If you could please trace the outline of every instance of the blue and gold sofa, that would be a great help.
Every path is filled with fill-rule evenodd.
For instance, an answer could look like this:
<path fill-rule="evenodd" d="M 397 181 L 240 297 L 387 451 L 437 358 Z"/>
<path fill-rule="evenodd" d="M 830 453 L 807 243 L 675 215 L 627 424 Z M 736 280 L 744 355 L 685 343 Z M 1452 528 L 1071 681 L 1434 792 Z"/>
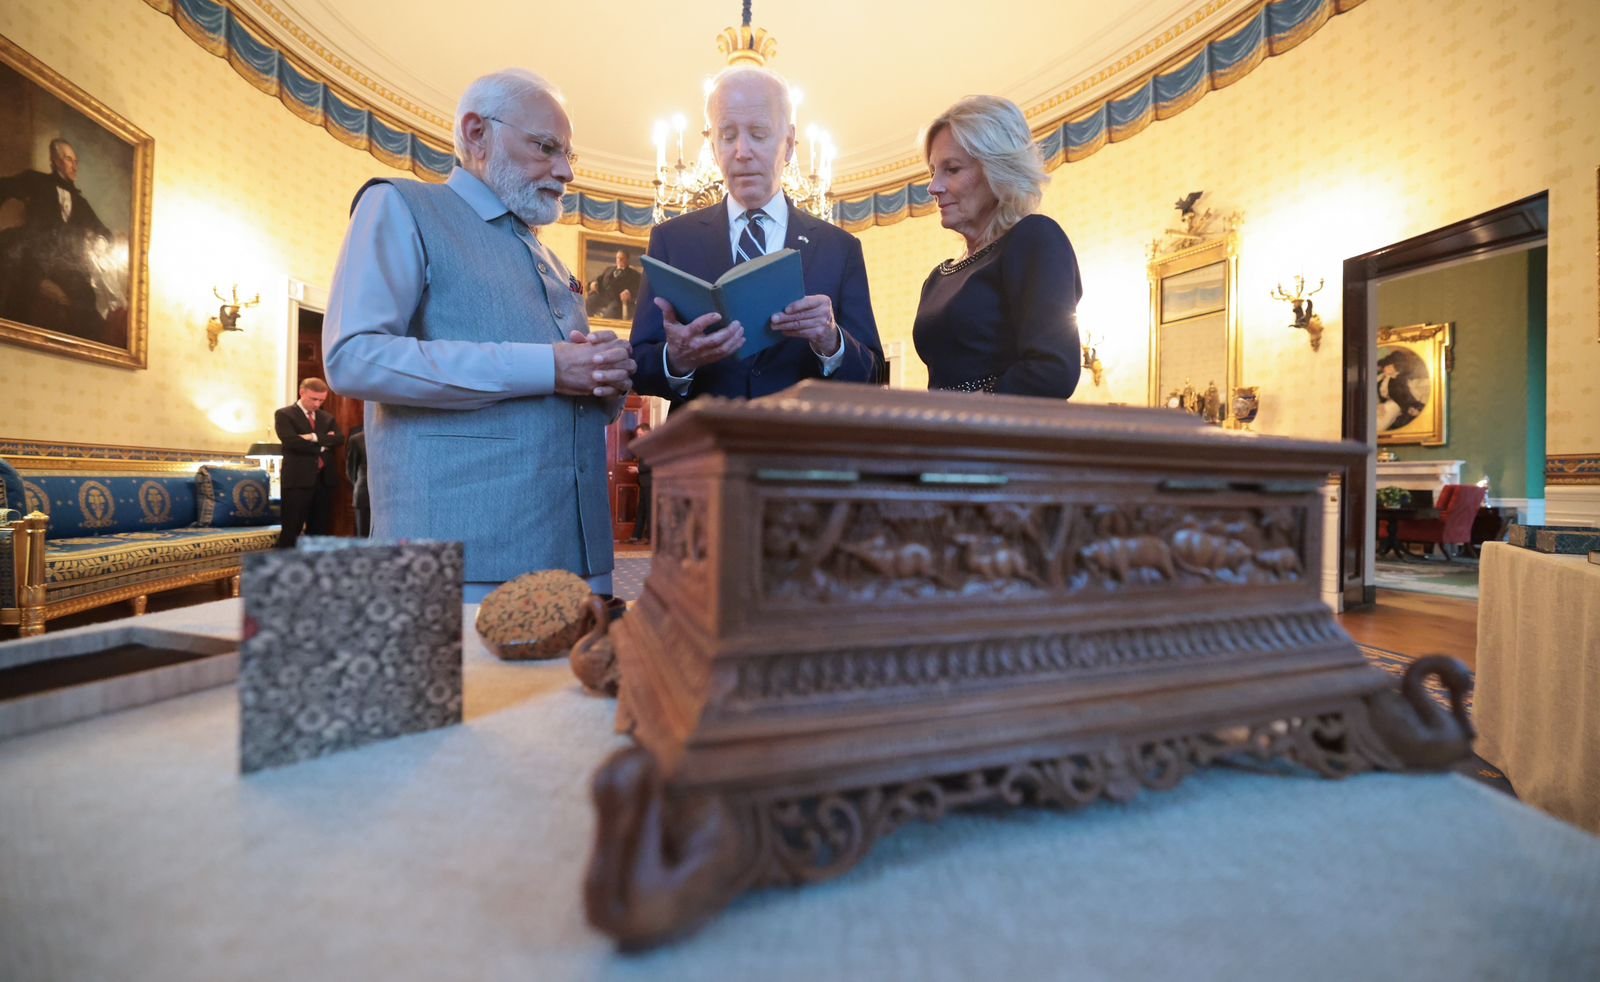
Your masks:
<path fill-rule="evenodd" d="M 134 461 L 0 458 L 0 626 L 14 626 L 22 636 L 43 633 L 47 620 L 110 603 L 130 600 L 135 614 L 143 613 L 149 594 L 210 581 L 236 597 L 243 553 L 272 548 L 280 532 L 265 471 L 241 467 Z"/>

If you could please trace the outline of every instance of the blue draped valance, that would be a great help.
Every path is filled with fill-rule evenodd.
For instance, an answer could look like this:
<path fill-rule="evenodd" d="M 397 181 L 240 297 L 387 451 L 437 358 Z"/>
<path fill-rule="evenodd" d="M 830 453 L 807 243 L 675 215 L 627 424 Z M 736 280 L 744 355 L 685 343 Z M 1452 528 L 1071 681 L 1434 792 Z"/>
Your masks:
<path fill-rule="evenodd" d="M 1263 60 L 1294 48 L 1335 15 L 1356 7 L 1364 0 L 1265 0 L 1106 98 L 1065 112 L 1037 137 L 1048 169 L 1087 157 L 1111 142 L 1129 139 L 1156 120 L 1168 118 L 1196 103 L 1206 92 L 1235 83 Z M 178 26 L 205 49 L 224 58 L 251 84 L 276 98 L 295 115 L 322 128 L 343 143 L 367 151 L 386 164 L 431 181 L 443 180 L 454 162 L 449 146 L 384 118 L 355 98 L 294 63 L 264 32 L 219 0 L 144 0 L 148 5 L 173 17 Z M 839 200 L 835 207 L 836 222 L 849 231 L 890 224 L 936 210 L 925 183 L 905 180 Z M 568 193 L 565 221 L 591 229 L 643 234 L 651 227 L 651 204 L 647 201 L 582 189 Z"/>

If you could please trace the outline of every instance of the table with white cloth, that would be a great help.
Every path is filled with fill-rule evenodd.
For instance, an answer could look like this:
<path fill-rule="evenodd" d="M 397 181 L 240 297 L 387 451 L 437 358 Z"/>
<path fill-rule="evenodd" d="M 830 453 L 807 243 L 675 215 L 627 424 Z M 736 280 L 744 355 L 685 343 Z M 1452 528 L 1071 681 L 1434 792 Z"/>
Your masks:
<path fill-rule="evenodd" d="M 1581 555 L 1552 555 L 1503 543 L 1485 543 L 1480 565 L 1477 637 L 1477 684 L 1473 717 L 1479 732 L 1478 753 L 1504 771 L 1523 801 L 1596 833 L 1600 833 L 1600 568 Z"/>
<path fill-rule="evenodd" d="M 1216 767 L 1166 792 L 1076 810 L 981 811 L 902 828 L 844 877 L 812 887 L 753 891 L 682 943 L 639 955 L 620 954 L 584 920 L 580 891 L 593 832 L 589 775 L 625 739 L 613 733 L 614 702 L 583 693 L 563 663 L 499 663 L 466 630 L 464 724 L 240 777 L 235 690 L 222 687 L 0 742 L 0 979 L 476 979 L 1253 979 L 1589 978 L 1600 958 L 1600 840 L 1461 776 L 1365 775 L 1341 781 Z M 147 617 L 149 624 L 225 633 L 238 627 L 237 600 Z"/>

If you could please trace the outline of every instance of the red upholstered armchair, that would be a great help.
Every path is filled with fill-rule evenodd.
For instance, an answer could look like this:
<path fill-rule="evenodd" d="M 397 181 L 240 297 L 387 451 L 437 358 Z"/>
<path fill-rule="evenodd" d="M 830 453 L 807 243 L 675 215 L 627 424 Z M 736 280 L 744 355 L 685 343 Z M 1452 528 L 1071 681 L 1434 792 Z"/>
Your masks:
<path fill-rule="evenodd" d="M 1397 537 L 1402 544 L 1418 543 L 1425 546 L 1422 554 L 1425 558 L 1434 546 L 1438 546 L 1448 561 L 1453 557 L 1443 546 L 1450 545 L 1464 546 L 1470 544 L 1473 522 L 1486 497 L 1486 489 L 1478 485 L 1446 485 L 1434 503 L 1440 517 L 1427 519 L 1401 519 Z"/>

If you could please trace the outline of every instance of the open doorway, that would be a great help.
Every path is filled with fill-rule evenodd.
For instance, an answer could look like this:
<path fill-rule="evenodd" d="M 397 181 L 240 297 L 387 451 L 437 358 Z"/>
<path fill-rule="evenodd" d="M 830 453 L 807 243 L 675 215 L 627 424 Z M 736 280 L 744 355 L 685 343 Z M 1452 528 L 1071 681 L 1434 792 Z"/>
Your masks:
<path fill-rule="evenodd" d="M 1545 336 L 1547 196 L 1543 193 L 1344 262 L 1344 387 L 1342 436 L 1378 447 L 1390 461 L 1373 461 L 1347 476 L 1340 517 L 1340 586 L 1346 610 L 1369 605 L 1375 600 L 1379 527 L 1378 488 L 1409 484 L 1416 493 L 1417 511 L 1411 522 L 1444 522 L 1445 515 L 1431 507 L 1446 484 L 1473 489 L 1457 500 L 1473 504 L 1469 518 L 1484 538 L 1495 534 L 1488 522 L 1543 515 Z M 1379 354 L 1396 361 L 1413 335 L 1443 345 L 1437 365 L 1423 382 L 1395 381 L 1396 369 L 1379 370 Z M 1389 508 L 1382 531 L 1391 552 L 1399 543 L 1398 531 L 1421 536 L 1424 525 L 1402 526 L 1400 512 Z M 1407 386 L 1403 405 L 1382 391 L 1386 384 Z M 1410 423 L 1425 411 L 1438 413 L 1436 428 Z"/>

